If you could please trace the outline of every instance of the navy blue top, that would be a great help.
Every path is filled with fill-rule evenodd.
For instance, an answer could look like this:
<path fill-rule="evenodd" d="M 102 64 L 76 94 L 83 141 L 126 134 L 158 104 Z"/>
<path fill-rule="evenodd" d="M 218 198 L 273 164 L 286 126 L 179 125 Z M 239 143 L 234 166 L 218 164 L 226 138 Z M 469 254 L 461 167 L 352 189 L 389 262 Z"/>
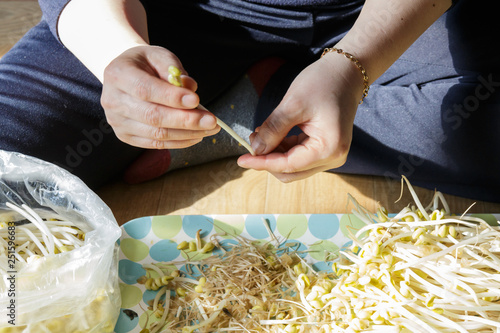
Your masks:
<path fill-rule="evenodd" d="M 284 7 L 304 7 L 311 6 L 334 5 L 347 5 L 353 3 L 357 3 L 360 1 L 352 0 L 232 0 L 237 2 L 242 1 L 250 3 Z M 71 0 L 39 0 L 39 4 L 43 13 L 43 18 L 48 22 L 51 32 L 58 38 L 57 29 L 57 24 L 59 16 L 64 8 Z M 152 2 L 159 1 L 157 0 L 139 0 L 146 5 Z M 459 0 L 452 0 L 453 4 Z"/>
<path fill-rule="evenodd" d="M 348 0 L 243 0 L 245 2 L 275 6 L 290 7 L 318 6 L 323 5 L 345 4 L 358 1 Z M 39 0 L 39 4 L 43 13 L 43 18 L 48 22 L 51 32 L 56 36 L 58 36 L 57 31 L 57 22 L 60 14 L 64 8 L 71 0 Z M 142 3 L 146 4 L 158 0 L 141 0 Z"/>

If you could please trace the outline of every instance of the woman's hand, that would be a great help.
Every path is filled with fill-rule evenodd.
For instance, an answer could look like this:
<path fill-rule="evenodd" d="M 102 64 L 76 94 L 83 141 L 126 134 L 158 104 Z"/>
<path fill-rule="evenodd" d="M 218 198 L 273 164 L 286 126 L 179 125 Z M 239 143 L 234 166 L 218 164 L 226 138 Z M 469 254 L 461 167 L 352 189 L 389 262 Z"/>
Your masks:
<path fill-rule="evenodd" d="M 291 85 L 280 105 L 276 108 L 260 128 L 251 136 L 252 146 L 258 156 L 253 157 L 247 154 L 239 158 L 238 163 L 242 167 L 269 171 L 282 181 L 287 182 L 305 178 L 315 173 L 338 167 L 344 164 L 350 147 L 354 118 L 363 89 L 363 81 L 360 73 L 350 60 L 338 54 L 328 53 L 300 73 Z M 355 55 L 363 65 L 370 78 L 369 85 L 386 71 L 421 34 L 451 6 L 451 0 L 424 0 L 414 1 L 382 0 L 366 1 L 360 14 L 354 25 L 335 47 Z M 297 126 L 304 132 L 300 136 L 286 138 L 286 135 L 293 126 Z"/>
<path fill-rule="evenodd" d="M 282 101 L 263 124 L 251 136 L 251 143 L 258 156 L 244 155 L 239 158 L 238 163 L 242 167 L 268 171 L 284 183 L 305 178 L 315 173 L 338 167 L 345 163 L 350 146 L 354 119 L 363 88 L 363 80 L 359 71 L 349 60 L 338 54 L 329 54 L 304 69 L 294 80 Z M 304 132 L 297 136 L 286 137 L 287 133 L 295 126 L 297 126 Z"/>
<path fill-rule="evenodd" d="M 199 103 L 199 97 L 195 92 L 197 88 L 196 82 L 188 76 L 177 57 L 166 49 L 154 46 L 145 45 L 131 48 L 127 50 L 110 62 L 104 72 L 103 89 L 101 101 L 105 111 L 108 122 L 112 127 L 119 139 L 131 145 L 144 148 L 162 149 L 169 148 L 183 148 L 191 146 L 199 142 L 206 136 L 216 134 L 221 128 L 217 126 L 215 116 L 207 111 L 195 109 Z M 168 68 L 171 64 L 182 70 L 182 87 L 177 87 L 167 82 Z"/>

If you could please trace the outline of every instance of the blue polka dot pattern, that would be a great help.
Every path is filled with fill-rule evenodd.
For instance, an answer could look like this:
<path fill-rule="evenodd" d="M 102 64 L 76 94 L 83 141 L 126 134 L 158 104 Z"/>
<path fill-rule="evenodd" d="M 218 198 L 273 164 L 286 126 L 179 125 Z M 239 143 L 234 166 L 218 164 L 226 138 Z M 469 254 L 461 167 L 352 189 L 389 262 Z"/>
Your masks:
<path fill-rule="evenodd" d="M 319 214 L 310 216 L 308 224 L 309 230 L 313 236 L 317 238 L 322 240 L 329 239 L 335 236 L 339 229 L 339 220 L 336 215 L 328 214 Z"/>
<path fill-rule="evenodd" d="M 318 262 L 312 265 L 315 271 L 320 271 L 332 273 L 332 267 L 331 262 Z"/>
<path fill-rule="evenodd" d="M 149 304 L 149 301 L 154 300 L 154 299 L 158 292 L 150 290 L 145 290 L 143 294 L 143 301 L 145 304 Z"/>
<path fill-rule="evenodd" d="M 137 279 L 142 276 L 146 273 L 141 264 L 131 261 L 127 259 L 123 259 L 119 261 L 119 267 L 118 271 L 119 277 L 121 281 L 127 284 L 133 284 L 137 283 Z"/>
<path fill-rule="evenodd" d="M 116 326 L 115 327 L 115 332 L 126 333 L 131 331 L 138 326 L 139 321 L 139 317 L 134 315 L 135 311 L 128 309 L 121 309 Z M 132 312 L 129 311 L 134 311 Z"/>
<path fill-rule="evenodd" d="M 269 233 L 267 228 L 266 228 L 264 223 L 267 223 L 271 230 L 274 232 L 276 228 L 276 218 L 272 215 L 250 215 L 246 218 L 245 225 L 246 230 L 250 236 L 256 239 L 264 239 L 269 237 Z"/>
<path fill-rule="evenodd" d="M 175 260 L 179 256 L 180 252 L 177 248 L 178 243 L 168 240 L 162 240 L 155 243 L 150 249 L 150 256 L 154 261 L 163 262 L 167 262 Z"/>
<path fill-rule="evenodd" d="M 305 258 L 308 254 L 304 251 L 307 251 L 307 246 L 305 245 L 301 242 L 297 240 L 288 240 L 281 244 L 277 253 L 279 255 L 285 253 L 289 253 L 295 251 L 297 251 L 299 256 L 303 258 Z"/>
<path fill-rule="evenodd" d="M 123 227 L 129 236 L 135 239 L 141 239 L 147 236 L 151 229 L 151 217 L 144 217 L 133 220 L 133 223 L 126 223 Z"/>
<path fill-rule="evenodd" d="M 195 266 L 191 264 L 185 264 L 187 265 L 183 265 L 180 269 L 180 271 L 184 272 L 187 276 L 195 279 L 196 278 L 202 275 L 199 269 Z"/>
<path fill-rule="evenodd" d="M 195 238 L 197 231 L 201 229 L 201 236 L 206 237 L 213 229 L 213 218 L 207 216 L 201 215 L 200 216 L 196 215 L 188 215 L 183 217 L 183 229 L 186 234 L 191 238 Z"/>

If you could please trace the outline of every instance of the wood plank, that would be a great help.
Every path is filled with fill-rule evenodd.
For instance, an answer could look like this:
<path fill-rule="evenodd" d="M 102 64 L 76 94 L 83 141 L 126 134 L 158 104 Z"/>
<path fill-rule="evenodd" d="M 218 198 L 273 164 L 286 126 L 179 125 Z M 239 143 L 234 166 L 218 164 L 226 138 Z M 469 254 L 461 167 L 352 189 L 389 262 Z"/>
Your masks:
<path fill-rule="evenodd" d="M 395 213 L 414 201 L 408 189 L 404 188 L 403 195 L 399 201 L 401 186 L 401 182 L 378 177 L 355 175 L 342 175 L 324 172 L 315 175 L 307 179 L 287 184 L 282 183 L 268 173 L 242 169 L 237 166 L 235 159 L 226 159 L 173 171 L 158 179 L 143 184 L 131 185 L 119 182 L 104 187 L 97 192 L 113 211 L 118 222 L 122 224 L 132 219 L 143 216 L 172 214 L 173 215 L 200 214 L 267 214 L 349 213 L 355 206 L 348 201 L 348 194 L 352 195 L 359 203 L 374 213 L 379 204 L 391 212 Z M 468 209 L 474 200 L 444 194 L 452 212 L 461 213 Z M 470 209 L 470 213 L 500 213 L 500 204 L 479 202 Z M 423 205 L 429 204 L 435 191 L 413 186 Z"/>
<path fill-rule="evenodd" d="M 231 158 L 174 171 L 164 177 L 164 185 L 162 195 L 160 199 L 158 214 L 221 214 L 262 213 L 264 209 L 267 178 L 266 174 L 251 170 L 246 170 L 239 167 L 235 159 Z"/>
<path fill-rule="evenodd" d="M 37 2 L 35 1 L 0 1 L 0 58 L 31 28 L 39 22 L 41 18 L 41 11 Z"/>
<path fill-rule="evenodd" d="M 120 225 L 128 221 L 139 217 L 157 215 L 158 213 L 158 204 L 163 186 L 163 182 L 159 181 L 153 181 L 135 185 L 128 184 L 121 181 L 117 181 L 108 185 L 104 186 L 96 192 L 101 198 L 111 209 L 117 221 Z"/>
<path fill-rule="evenodd" d="M 309 213 L 343 213 L 350 212 L 352 208 L 348 203 L 348 194 L 352 195 L 364 205 L 371 209 L 374 207 L 374 201 L 371 199 L 373 190 L 370 176 L 362 176 L 342 175 L 325 172 L 314 175 L 306 179 L 286 184 L 282 183 L 271 175 L 268 175 L 269 181 L 266 204 L 266 213 L 306 214 Z"/>
<path fill-rule="evenodd" d="M 500 203 L 484 202 L 482 202 L 477 204 L 480 208 L 477 209 L 477 213 L 491 213 L 500 214 Z M 473 211 L 476 212 L 476 210 Z"/>

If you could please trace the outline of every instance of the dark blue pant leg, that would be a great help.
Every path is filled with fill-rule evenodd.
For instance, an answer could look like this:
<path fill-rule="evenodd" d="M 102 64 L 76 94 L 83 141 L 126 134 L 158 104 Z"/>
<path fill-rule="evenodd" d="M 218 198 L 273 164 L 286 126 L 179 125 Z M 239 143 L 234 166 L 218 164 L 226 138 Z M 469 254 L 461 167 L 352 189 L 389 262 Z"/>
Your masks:
<path fill-rule="evenodd" d="M 494 42 L 496 34 L 492 14 L 474 6 L 471 1 L 464 0 L 437 21 L 380 79 L 372 85 L 369 96 L 360 107 L 356 116 L 353 143 L 346 165 L 334 171 L 378 175 L 390 178 L 399 178 L 401 174 L 406 175 L 413 184 L 461 196 L 491 201 L 500 201 L 500 105 L 500 78 L 499 45 Z"/>
<path fill-rule="evenodd" d="M 96 187 L 118 175 L 142 151 L 119 141 L 106 121 L 100 104 L 101 84 L 77 59 L 54 38 L 45 22 L 42 22 L 25 35 L 0 61 L 0 149 L 19 152 L 46 160 L 67 169 L 84 180 L 90 187 Z"/>

